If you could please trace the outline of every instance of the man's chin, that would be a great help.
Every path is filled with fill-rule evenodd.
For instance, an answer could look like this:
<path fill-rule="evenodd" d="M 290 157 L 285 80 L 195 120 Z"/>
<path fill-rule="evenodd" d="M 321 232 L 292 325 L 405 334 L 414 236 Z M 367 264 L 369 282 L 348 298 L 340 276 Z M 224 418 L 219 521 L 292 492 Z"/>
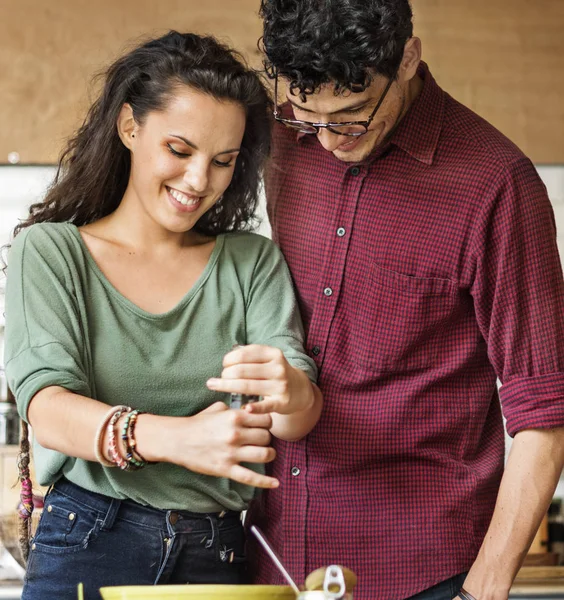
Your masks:
<path fill-rule="evenodd" d="M 335 157 L 339 160 L 343 162 L 349 162 L 353 163 L 360 162 L 367 158 L 370 154 L 370 150 L 367 151 L 366 149 L 350 152 L 339 151 L 338 148 L 332 152 Z"/>

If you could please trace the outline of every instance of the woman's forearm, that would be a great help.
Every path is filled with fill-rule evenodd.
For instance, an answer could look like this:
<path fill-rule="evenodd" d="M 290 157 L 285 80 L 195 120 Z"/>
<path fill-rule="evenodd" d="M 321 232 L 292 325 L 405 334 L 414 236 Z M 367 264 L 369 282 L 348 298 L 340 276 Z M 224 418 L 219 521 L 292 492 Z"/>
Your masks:
<path fill-rule="evenodd" d="M 301 411 L 293 413 L 288 415 L 284 414 L 272 413 L 272 419 L 273 425 L 270 431 L 275 437 L 288 441 L 296 441 L 302 438 L 310 432 L 317 423 L 320 417 L 323 403 L 322 394 L 318 387 L 310 381 L 304 373 L 304 387 L 303 394 L 310 396 L 309 407 Z"/>
<path fill-rule="evenodd" d="M 73 393 L 61 387 L 50 386 L 37 393 L 33 398 L 28 409 L 28 418 L 37 441 L 43 447 L 60 452 L 66 455 L 96 462 L 95 440 L 98 430 L 111 407 L 99 401 Z M 144 415 L 145 419 L 142 436 L 154 437 L 158 427 L 156 421 L 168 418 L 152 415 Z M 147 460 L 159 460 L 163 457 L 153 456 L 153 448 L 160 449 L 160 444 L 148 444 L 138 436 L 139 446 L 146 447 L 151 456 L 146 456 Z M 107 439 L 104 431 L 101 446 L 106 459 Z"/>
<path fill-rule="evenodd" d="M 248 485 L 269 488 L 277 486 L 277 480 L 244 467 L 241 463 L 266 463 L 274 459 L 276 452 L 270 447 L 272 419 L 269 415 L 255 415 L 240 411 L 232 411 L 222 402 L 216 402 L 196 415 L 184 417 L 173 417 L 142 413 L 137 419 L 135 430 L 136 451 L 148 462 L 166 462 L 176 464 L 195 472 L 218 477 L 226 477 Z M 111 407 L 99 401 L 70 392 L 63 388 L 51 386 L 36 394 L 29 405 L 28 417 L 38 443 L 43 447 L 61 452 L 66 455 L 96 462 L 97 433 L 107 417 Z M 110 459 L 108 451 L 107 429 L 100 441 L 101 454 L 106 460 Z M 115 430 L 119 434 L 125 415 L 115 425 Z M 125 451 L 118 442 L 118 451 L 124 459 Z"/>

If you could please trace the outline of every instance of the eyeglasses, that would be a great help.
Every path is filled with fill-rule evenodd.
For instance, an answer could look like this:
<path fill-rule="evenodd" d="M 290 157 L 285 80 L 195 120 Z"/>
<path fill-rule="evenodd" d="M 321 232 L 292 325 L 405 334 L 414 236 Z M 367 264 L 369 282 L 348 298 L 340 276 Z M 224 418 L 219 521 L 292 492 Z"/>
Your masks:
<path fill-rule="evenodd" d="M 294 119 L 288 119 L 280 116 L 277 103 L 278 81 L 278 73 L 275 74 L 274 95 L 274 108 L 273 115 L 275 120 L 292 129 L 305 134 L 317 134 L 319 130 L 324 128 L 338 135 L 357 137 L 366 134 L 371 123 L 378 110 L 382 104 L 395 78 L 391 77 L 380 99 L 367 120 L 361 121 L 315 123 Z"/>

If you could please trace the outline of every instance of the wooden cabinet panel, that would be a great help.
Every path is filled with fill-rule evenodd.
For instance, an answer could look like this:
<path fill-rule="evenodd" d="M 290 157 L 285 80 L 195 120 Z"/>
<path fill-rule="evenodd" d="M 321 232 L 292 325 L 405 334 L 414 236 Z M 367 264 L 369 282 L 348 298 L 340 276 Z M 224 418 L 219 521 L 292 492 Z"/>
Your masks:
<path fill-rule="evenodd" d="M 256 43 L 262 29 L 257 15 L 259 0 L 95 0 L 60 0 L 45 2 L 34 0 L 20 0 L 16 2 L 0 1 L 0 163 L 7 163 L 9 152 L 19 152 L 22 164 L 56 162 L 64 141 L 79 124 L 89 102 L 88 87 L 93 75 L 110 63 L 125 49 L 148 37 L 165 33 L 170 29 L 214 34 L 239 49 L 254 66 L 261 65 Z M 90 97 L 95 89 L 90 86 Z"/>
<path fill-rule="evenodd" d="M 450 94 L 488 120 L 509 137 L 538 164 L 564 163 L 564 1 L 558 0 L 412 0 L 415 19 L 415 34 L 422 38 L 423 57 L 429 64 L 436 79 Z"/>
<path fill-rule="evenodd" d="M 17 1 L 0 0 L 0 163 L 5 163 L 10 152 L 19 152 L 22 163 L 55 163 L 65 139 L 78 125 L 89 99 L 87 88 L 93 75 L 119 55 L 128 41 L 130 46 L 146 35 L 160 34 L 171 28 L 218 35 L 242 51 L 255 67 L 261 64 L 256 42 L 262 30 L 257 14 L 260 0 L 97 0 Z M 537 163 L 564 163 L 564 1 L 555 0 L 413 0 L 416 34 L 423 39 L 424 56 L 439 82 L 449 93 L 493 123 L 512 139 Z"/>

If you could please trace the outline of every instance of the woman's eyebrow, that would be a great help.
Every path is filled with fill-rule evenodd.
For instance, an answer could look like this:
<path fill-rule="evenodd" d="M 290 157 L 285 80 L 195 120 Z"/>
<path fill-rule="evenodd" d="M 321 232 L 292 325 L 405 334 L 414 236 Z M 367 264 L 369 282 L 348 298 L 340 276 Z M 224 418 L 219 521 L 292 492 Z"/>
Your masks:
<path fill-rule="evenodd" d="M 176 138 L 180 140 L 187 145 L 195 150 L 199 150 L 199 149 L 196 144 L 192 143 L 191 141 L 184 137 L 176 134 L 168 134 L 172 137 Z M 225 150 L 218 153 L 216 154 L 218 155 L 236 152 L 240 152 L 240 148 L 234 148 L 226 150 Z"/>

